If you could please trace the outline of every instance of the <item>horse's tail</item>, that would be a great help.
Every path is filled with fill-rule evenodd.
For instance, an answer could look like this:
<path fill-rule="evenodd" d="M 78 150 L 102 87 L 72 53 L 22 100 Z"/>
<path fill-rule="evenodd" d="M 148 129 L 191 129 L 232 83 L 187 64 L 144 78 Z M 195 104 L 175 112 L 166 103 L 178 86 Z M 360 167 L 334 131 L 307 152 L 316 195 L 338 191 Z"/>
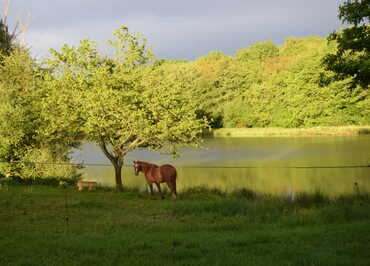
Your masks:
<path fill-rule="evenodd" d="M 174 168 L 173 167 L 174 171 L 174 179 L 176 182 L 177 176 L 177 170 Z"/>
<path fill-rule="evenodd" d="M 161 169 L 161 173 L 162 177 L 165 177 L 166 182 L 169 187 L 170 187 L 173 197 L 176 198 L 177 194 L 176 181 L 177 177 L 177 173 L 176 168 L 171 165 L 167 164 L 166 165 L 162 165 L 160 169 Z"/>
<path fill-rule="evenodd" d="M 173 179 L 171 183 L 172 183 L 174 198 L 178 197 L 177 196 L 177 186 L 176 182 L 177 176 L 177 172 L 176 168 L 172 167 L 174 171 L 173 175 Z"/>
<path fill-rule="evenodd" d="M 173 182 L 173 186 L 175 195 L 177 195 L 177 185 L 176 184 L 177 174 L 175 170 L 175 176 Z"/>
<path fill-rule="evenodd" d="M 170 182 L 171 182 L 174 198 L 176 198 L 177 194 L 177 187 L 176 185 L 177 173 L 176 169 L 173 167 L 172 166 L 173 172 L 171 180 L 172 179 Z"/>

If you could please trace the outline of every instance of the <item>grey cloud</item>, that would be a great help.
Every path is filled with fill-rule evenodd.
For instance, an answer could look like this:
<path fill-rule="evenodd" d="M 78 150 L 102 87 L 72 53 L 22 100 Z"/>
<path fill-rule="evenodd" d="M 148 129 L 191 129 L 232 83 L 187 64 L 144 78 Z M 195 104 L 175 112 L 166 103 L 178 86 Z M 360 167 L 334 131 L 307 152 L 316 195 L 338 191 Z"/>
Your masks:
<path fill-rule="evenodd" d="M 179 58 L 192 59 L 205 54 L 212 50 L 220 50 L 227 54 L 232 54 L 238 49 L 243 48 L 258 41 L 270 39 L 279 44 L 287 37 L 293 36 L 300 37 L 318 35 L 323 37 L 342 26 L 337 18 L 337 11 L 340 1 L 332 0 L 279 0 L 261 0 L 257 1 L 241 0 L 190 0 L 186 1 L 164 0 L 151 1 L 135 0 L 105 0 L 56 0 L 52 1 L 32 0 L 12 0 L 12 11 L 30 12 L 33 18 L 28 34 L 31 48 L 36 54 L 45 55 L 47 49 L 52 47 L 57 48 L 66 42 L 76 44 L 80 39 L 89 38 L 99 41 L 110 39 L 112 31 L 121 25 L 127 25 L 131 30 L 143 33 L 153 45 L 157 56 L 161 58 Z"/>

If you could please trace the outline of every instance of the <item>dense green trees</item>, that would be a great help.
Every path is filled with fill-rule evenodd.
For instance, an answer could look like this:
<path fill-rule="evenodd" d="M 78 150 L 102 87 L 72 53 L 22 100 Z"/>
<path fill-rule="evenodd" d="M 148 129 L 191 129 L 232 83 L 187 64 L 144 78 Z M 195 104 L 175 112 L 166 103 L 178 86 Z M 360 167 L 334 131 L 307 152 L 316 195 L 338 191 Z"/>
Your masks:
<path fill-rule="evenodd" d="M 338 125 L 370 124 L 370 107 L 369 92 L 359 85 L 353 86 L 353 77 L 338 80 L 335 73 L 324 68 L 321 63 L 325 56 L 336 51 L 336 44 L 319 37 L 287 38 L 282 46 L 276 46 L 270 41 L 256 44 L 246 48 L 238 50 L 234 56 L 227 56 L 219 52 L 213 52 L 192 62 L 167 62 L 161 66 L 170 65 L 166 74 L 177 73 L 178 82 L 183 82 L 189 89 L 194 91 L 194 101 L 198 102 L 198 113 L 205 114 L 213 120 L 212 127 L 302 127 Z"/>
<path fill-rule="evenodd" d="M 27 162 L 55 162 L 64 163 L 69 162 L 68 155 L 71 145 L 62 142 L 60 144 L 48 142 L 40 133 L 43 123 L 40 119 L 42 113 L 46 111 L 42 109 L 41 103 L 41 99 L 47 95 L 47 90 L 44 86 L 43 71 L 40 66 L 30 54 L 27 49 L 21 46 L 17 41 L 17 26 L 10 32 L 7 22 L 7 12 L 4 12 L 4 17 L 0 18 L 0 123 L 0 177 L 5 175 L 23 177 L 21 178 L 53 177 L 72 177 L 76 175 L 76 168 L 70 165 L 63 165 L 57 166 L 50 164 L 36 164 Z"/>
<path fill-rule="evenodd" d="M 37 82 L 35 70 L 33 61 L 26 51 L 18 49 L 10 56 L 4 56 L 2 64 L 0 66 L 0 93 L 2 97 L 0 99 L 0 156 L 1 160 L 10 161 L 17 161 L 24 157 L 27 152 L 28 148 L 35 144 L 35 140 L 36 128 L 38 127 L 37 118 L 39 111 L 36 106 L 31 103 L 38 97 L 37 93 L 34 89 Z M 0 164 L 1 168 L 8 167 L 13 167 L 10 165 Z M 34 121 L 34 123 L 29 122 Z"/>
<path fill-rule="evenodd" d="M 75 166 L 63 165 L 57 166 L 49 164 L 41 164 L 15 163 L 19 161 L 26 162 L 44 162 L 65 163 L 69 161 L 67 155 L 70 151 L 71 146 L 64 143 L 55 143 L 49 142 L 39 133 L 45 122 L 40 119 L 42 113 L 47 111 L 41 107 L 41 99 L 46 97 L 47 93 L 42 76 L 43 74 L 39 66 L 25 49 L 17 48 L 7 56 L 3 56 L 3 60 L 0 66 L 0 159 L 0 174 L 5 175 L 12 175 L 19 176 L 23 178 L 50 177 L 70 177 L 75 176 L 76 172 Z"/>
<path fill-rule="evenodd" d="M 342 79 L 352 77 L 353 79 L 353 86 L 360 85 L 363 89 L 369 88 L 370 82 L 370 27 L 368 23 L 370 22 L 370 0 L 347 0 L 339 8 L 339 12 L 338 17 L 345 23 L 353 24 L 353 26 L 345 28 L 337 32 L 332 33 L 329 37 L 329 40 L 335 41 L 338 47 L 335 53 L 327 55 L 324 59 L 324 63 L 327 69 L 333 71 L 337 74 L 337 78 Z"/>

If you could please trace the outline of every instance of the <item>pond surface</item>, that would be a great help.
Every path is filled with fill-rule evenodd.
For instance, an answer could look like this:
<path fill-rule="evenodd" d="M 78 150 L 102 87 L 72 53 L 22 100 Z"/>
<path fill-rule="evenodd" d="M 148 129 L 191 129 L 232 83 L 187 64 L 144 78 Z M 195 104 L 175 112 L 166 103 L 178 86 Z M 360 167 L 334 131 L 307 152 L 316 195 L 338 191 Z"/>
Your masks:
<path fill-rule="evenodd" d="M 125 164 L 130 165 L 134 159 L 158 164 L 171 163 L 178 169 L 178 190 L 196 186 L 205 186 L 230 191 L 242 188 L 248 188 L 262 193 L 283 194 L 291 191 L 298 192 L 313 192 L 318 190 L 330 195 L 344 194 L 353 192 L 355 182 L 359 184 L 360 191 L 370 192 L 370 167 L 360 167 L 370 165 L 370 136 L 352 136 L 348 137 L 271 137 L 249 138 L 214 138 L 205 140 L 203 149 L 186 148 L 181 151 L 181 157 L 175 159 L 167 155 L 161 155 L 145 150 L 137 150 L 127 155 Z M 99 165 L 87 165 L 83 171 L 83 179 L 94 180 L 103 185 L 114 186 L 114 173 L 113 168 L 97 146 L 91 143 L 84 143 L 80 150 L 73 152 L 72 156 L 73 162 L 83 162 L 87 164 L 101 164 Z M 134 176 L 132 167 L 124 167 L 123 172 L 123 183 L 127 186 L 145 188 L 145 181 L 143 175 Z"/>

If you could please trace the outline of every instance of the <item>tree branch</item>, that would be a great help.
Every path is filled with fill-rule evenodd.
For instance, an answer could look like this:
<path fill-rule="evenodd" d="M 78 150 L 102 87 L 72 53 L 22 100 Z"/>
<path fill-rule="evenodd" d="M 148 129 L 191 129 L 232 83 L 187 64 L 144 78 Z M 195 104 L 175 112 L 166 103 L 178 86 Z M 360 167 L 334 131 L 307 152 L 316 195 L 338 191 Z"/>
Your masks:
<path fill-rule="evenodd" d="M 124 153 L 122 154 L 127 154 L 129 152 L 133 150 L 139 146 L 147 141 L 149 139 L 144 139 L 140 141 L 140 139 L 138 138 L 129 145 L 128 148 L 122 151 Z"/>
<path fill-rule="evenodd" d="M 117 157 L 116 157 L 109 152 L 107 148 L 104 140 L 102 136 L 101 138 L 101 142 L 100 140 L 99 145 L 101 149 L 108 159 L 114 164 L 117 162 Z"/>

